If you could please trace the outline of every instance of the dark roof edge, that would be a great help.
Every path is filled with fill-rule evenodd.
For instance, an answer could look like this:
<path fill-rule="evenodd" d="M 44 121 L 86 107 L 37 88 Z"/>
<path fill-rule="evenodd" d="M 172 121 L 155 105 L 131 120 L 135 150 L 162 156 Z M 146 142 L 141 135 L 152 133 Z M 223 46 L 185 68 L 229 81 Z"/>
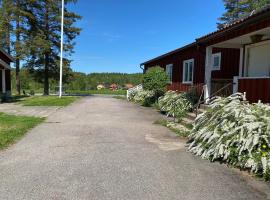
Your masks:
<path fill-rule="evenodd" d="M 239 22 L 236 22 L 223 29 L 210 33 L 197 39 L 196 40 L 196 41 L 198 44 L 205 43 L 211 40 L 216 38 L 221 37 L 231 31 L 236 30 L 245 26 L 249 24 L 251 24 L 261 19 L 263 19 L 266 17 L 270 17 L 270 9 L 268 6 L 268 8 L 260 12 L 248 17 L 238 21 Z"/>
<path fill-rule="evenodd" d="M 173 54 L 181 51 L 191 47 L 196 46 L 196 42 L 193 42 L 193 43 L 186 45 L 182 47 L 169 52 L 161 55 L 152 59 L 149 60 L 140 64 L 140 66 L 147 64 L 160 59 Z"/>
<path fill-rule="evenodd" d="M 5 50 L 0 49 L 0 50 L 6 57 L 10 59 L 10 61 L 14 62 L 15 60 L 11 55 L 4 51 Z"/>

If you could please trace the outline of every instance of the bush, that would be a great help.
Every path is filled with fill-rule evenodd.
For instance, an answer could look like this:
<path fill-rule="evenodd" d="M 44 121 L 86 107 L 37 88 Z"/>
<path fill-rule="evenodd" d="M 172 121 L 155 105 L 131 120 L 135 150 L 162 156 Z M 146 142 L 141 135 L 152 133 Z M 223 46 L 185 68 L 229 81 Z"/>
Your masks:
<path fill-rule="evenodd" d="M 159 98 L 158 104 L 161 111 L 166 113 L 168 115 L 166 116 L 171 116 L 175 118 L 180 118 L 184 116 L 188 111 L 192 109 L 192 105 L 187 96 L 186 93 L 178 93 L 174 91 L 167 91 L 169 92 L 165 93 L 165 96 Z"/>
<path fill-rule="evenodd" d="M 168 77 L 163 68 L 157 67 L 153 67 L 149 69 L 148 69 L 146 73 L 143 77 L 143 86 L 145 90 L 150 90 L 154 92 L 156 100 L 165 93 L 165 88 L 168 83 Z"/>
<path fill-rule="evenodd" d="M 140 90 L 132 90 L 131 92 L 130 90 L 128 97 L 128 101 L 134 101 L 134 99 L 137 94 Z"/>
<path fill-rule="evenodd" d="M 134 101 L 137 103 L 139 103 L 144 106 L 151 106 L 155 101 L 155 93 L 153 91 L 141 90 L 139 91 L 137 91 L 134 97 Z"/>
<path fill-rule="evenodd" d="M 250 104 L 243 101 L 243 94 L 235 94 L 226 98 L 218 98 L 211 103 L 209 110 L 199 115 L 195 121 L 195 124 L 190 137 L 189 151 L 203 158 L 213 161 L 217 160 L 223 162 L 248 170 L 262 176 L 269 181 L 270 177 L 270 106 L 262 104 Z"/>

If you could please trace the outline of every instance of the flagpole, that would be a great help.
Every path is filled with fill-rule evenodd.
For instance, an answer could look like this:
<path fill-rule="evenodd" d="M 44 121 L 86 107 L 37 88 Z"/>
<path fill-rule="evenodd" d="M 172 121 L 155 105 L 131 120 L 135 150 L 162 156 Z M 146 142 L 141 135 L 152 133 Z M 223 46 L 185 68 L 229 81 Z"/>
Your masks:
<path fill-rule="evenodd" d="M 62 96 L 62 79 L 63 63 L 63 45 L 64 29 L 64 0 L 62 0 L 62 10 L 61 25 L 61 47 L 60 52 L 61 50 L 60 57 L 60 74 L 59 89 L 59 98 L 63 97 Z"/>

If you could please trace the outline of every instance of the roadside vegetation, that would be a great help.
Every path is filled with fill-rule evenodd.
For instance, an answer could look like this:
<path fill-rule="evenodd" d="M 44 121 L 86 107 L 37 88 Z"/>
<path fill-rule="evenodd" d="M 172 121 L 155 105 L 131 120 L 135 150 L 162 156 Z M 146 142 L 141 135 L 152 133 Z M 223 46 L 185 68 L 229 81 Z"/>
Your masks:
<path fill-rule="evenodd" d="M 155 120 L 154 124 L 161 125 L 168 128 L 172 131 L 178 136 L 185 138 L 187 138 L 189 136 L 190 132 L 189 128 L 183 126 L 179 124 L 169 120 L 164 119 L 161 119 L 156 121 Z"/>
<path fill-rule="evenodd" d="M 31 117 L 21 116 L 16 116 L 0 113 L 0 149 L 3 149 L 7 147 L 11 144 L 15 142 L 19 139 L 30 129 L 36 126 L 45 120 L 42 118 Z"/>
<path fill-rule="evenodd" d="M 143 89 L 131 92 L 127 100 L 138 103 L 143 106 L 152 106 L 156 108 L 162 113 L 166 115 L 167 119 L 156 120 L 153 124 L 159 124 L 168 128 L 181 137 L 186 137 L 188 140 L 189 151 L 198 156 L 211 161 L 218 161 L 248 171 L 262 177 L 267 181 L 270 181 L 270 106 L 262 103 L 252 104 L 244 101 L 243 94 L 238 93 L 226 98 L 222 97 L 217 97 L 212 99 L 208 109 L 198 115 L 196 119 L 192 124 L 188 124 L 182 121 L 189 111 L 191 113 L 196 101 L 196 96 L 191 91 L 190 93 L 169 91 L 162 94 L 165 88 L 164 84 L 160 84 L 160 94 L 148 89 L 154 87 L 149 84 L 157 85 L 155 81 L 159 82 L 164 80 L 159 79 L 160 73 L 158 68 L 150 72 L 153 76 L 157 76 L 152 79 L 151 83 L 144 79 L 144 84 L 147 82 L 150 86 L 145 90 Z M 158 71 L 158 73 L 153 73 L 153 71 Z"/>
<path fill-rule="evenodd" d="M 122 89 L 118 90 L 102 89 L 98 90 L 90 90 L 86 91 L 76 90 L 68 90 L 64 93 L 69 94 L 87 95 L 96 94 L 113 95 L 126 95 L 127 91 Z"/>
<path fill-rule="evenodd" d="M 140 73 L 131 74 L 119 73 L 92 73 L 88 74 L 70 71 L 64 80 L 64 91 L 69 94 L 116 94 L 114 95 L 122 94 L 126 94 L 127 87 L 136 86 L 142 82 L 142 74 Z M 43 84 L 38 81 L 35 77 L 27 68 L 23 68 L 20 73 L 21 91 L 22 94 L 26 93 L 27 94 L 43 94 Z M 59 84 L 57 79 L 50 79 L 49 84 L 50 93 L 52 94 L 56 93 L 57 88 Z M 12 72 L 12 87 L 13 85 L 12 91 L 16 91 L 16 75 L 14 69 Z M 116 88 L 110 89 L 110 87 L 112 84 L 116 85 Z M 98 88 L 100 86 L 103 88 Z"/>
<path fill-rule="evenodd" d="M 74 102 L 75 101 L 81 97 L 74 97 L 64 96 L 61 98 L 60 98 L 57 96 L 34 96 L 30 97 L 26 97 L 21 99 L 17 102 L 25 106 L 67 106 Z"/>
<path fill-rule="evenodd" d="M 205 159 L 227 163 L 233 166 L 248 170 L 264 178 L 265 180 L 270 181 L 270 106 L 261 103 L 251 104 L 243 101 L 243 94 L 235 94 L 226 98 L 218 98 L 211 103 L 209 109 L 197 117 L 192 131 L 189 137 L 189 151 Z"/>

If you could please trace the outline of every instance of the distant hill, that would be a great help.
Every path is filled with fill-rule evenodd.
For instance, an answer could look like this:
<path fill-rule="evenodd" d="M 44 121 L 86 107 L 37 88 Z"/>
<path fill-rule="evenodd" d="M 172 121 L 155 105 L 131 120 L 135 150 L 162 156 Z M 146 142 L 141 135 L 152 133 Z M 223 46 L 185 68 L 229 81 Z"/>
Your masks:
<path fill-rule="evenodd" d="M 69 76 L 65 80 L 64 86 L 66 90 L 79 90 L 84 91 L 96 89 L 97 85 L 102 84 L 108 86 L 112 84 L 116 84 L 121 87 L 126 84 L 139 85 L 142 81 L 142 73 L 126 74 L 128 73 L 93 73 L 87 74 L 79 72 L 70 72 Z M 43 89 L 43 83 L 36 81 L 29 71 L 26 69 L 22 69 L 20 75 L 22 90 L 28 91 L 33 90 L 40 93 Z M 51 91 L 54 91 L 55 87 L 58 86 L 58 80 L 50 80 L 50 87 Z M 13 70 L 12 75 L 12 86 L 14 92 L 15 90 L 15 73 Z"/>

